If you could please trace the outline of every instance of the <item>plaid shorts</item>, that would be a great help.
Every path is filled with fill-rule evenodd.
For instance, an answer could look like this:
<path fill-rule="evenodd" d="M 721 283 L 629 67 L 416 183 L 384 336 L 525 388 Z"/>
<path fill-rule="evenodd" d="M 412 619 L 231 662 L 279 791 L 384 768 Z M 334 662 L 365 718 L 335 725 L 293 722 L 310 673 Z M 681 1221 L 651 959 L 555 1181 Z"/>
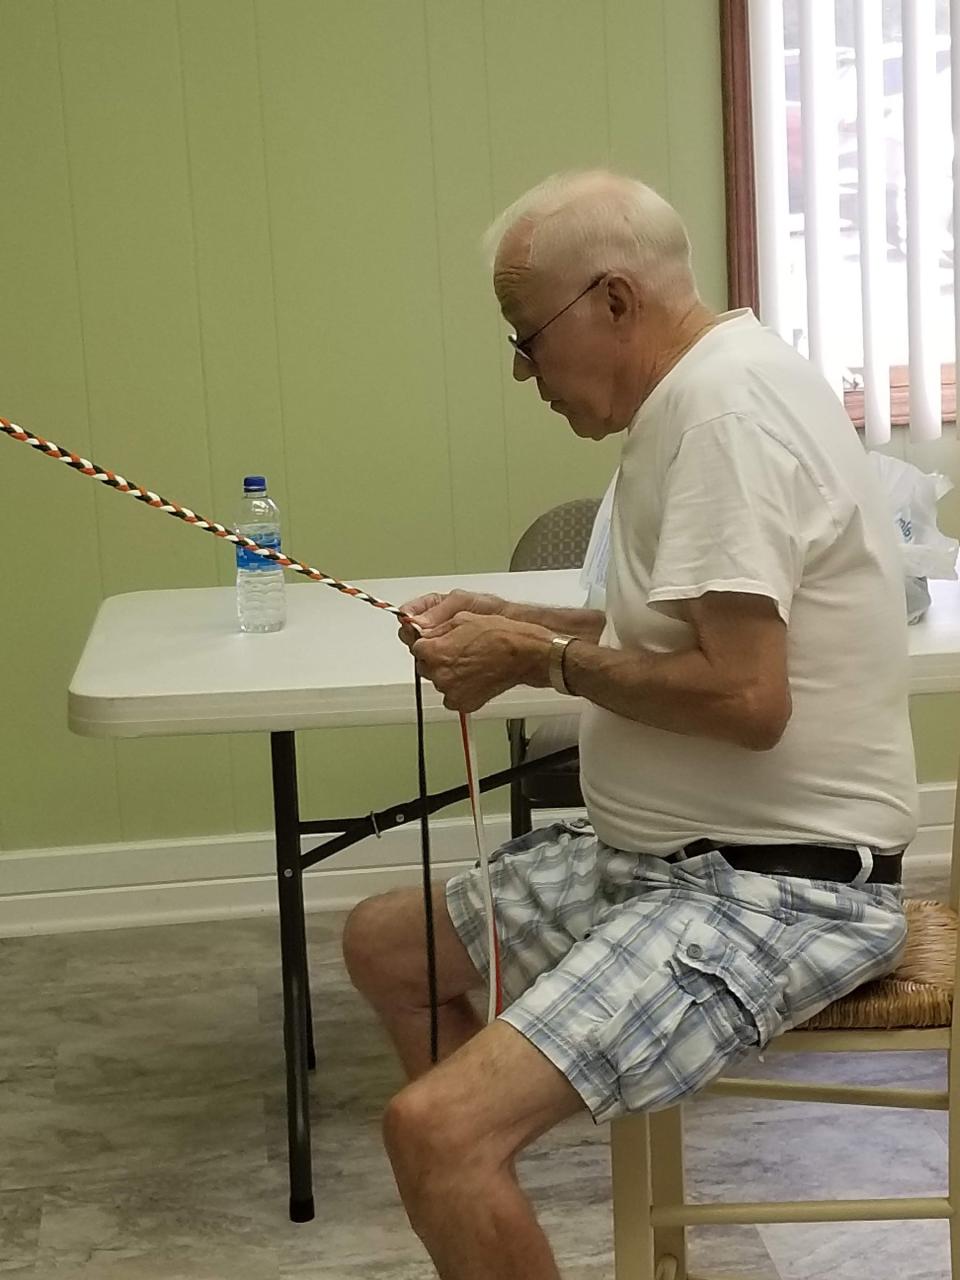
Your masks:
<path fill-rule="evenodd" d="M 869 980 L 889 973 L 896 965 L 907 934 L 900 886 L 843 884 L 733 870 L 717 851 L 669 864 L 658 856 L 621 852 L 601 843 L 585 821 L 552 824 L 504 845 L 490 858 L 506 1008 L 500 1017 L 518 1030 L 565 1075 L 599 1123 L 627 1111 L 662 1109 L 705 1086 L 733 1062 Z M 445 896 L 451 919 L 480 974 L 487 977 L 486 933 L 478 870 L 449 879 Z"/>

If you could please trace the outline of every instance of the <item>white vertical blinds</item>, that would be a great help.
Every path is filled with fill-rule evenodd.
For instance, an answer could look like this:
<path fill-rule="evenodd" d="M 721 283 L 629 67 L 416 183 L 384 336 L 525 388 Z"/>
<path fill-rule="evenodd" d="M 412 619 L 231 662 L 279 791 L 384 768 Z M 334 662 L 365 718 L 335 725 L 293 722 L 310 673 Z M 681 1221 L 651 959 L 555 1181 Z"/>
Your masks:
<path fill-rule="evenodd" d="M 950 31 L 957 34 L 957 40 L 951 39 L 950 58 L 951 100 L 951 132 L 955 142 L 951 169 L 952 225 L 955 235 L 960 226 L 960 0 L 950 0 Z M 954 356 L 960 355 L 960 279 L 958 275 L 960 267 L 955 253 L 953 262 L 954 322 Z"/>
<path fill-rule="evenodd" d="M 903 0 L 903 115 L 907 240 L 907 275 L 911 428 L 914 439 L 930 440 L 940 437 L 940 373 L 935 334 L 939 253 L 936 219 L 935 167 L 937 134 L 934 123 L 935 57 L 934 5 L 928 0 Z"/>
<path fill-rule="evenodd" d="M 909 375 L 909 426 L 914 439 L 931 440 L 941 435 L 941 366 L 954 366 L 960 338 L 960 319 L 952 229 L 960 217 L 960 186 L 954 136 L 960 137 L 960 37 L 952 44 L 949 32 L 960 32 L 960 0 L 770 0 L 749 0 L 750 58 L 757 198 L 760 317 L 812 360 L 838 392 L 862 392 L 867 444 L 890 439 L 892 383 L 901 388 Z"/>
<path fill-rule="evenodd" d="M 793 335 L 787 321 L 787 283 L 783 245 L 789 239 L 787 189 L 786 119 L 782 69 L 784 44 L 783 11 L 779 0 L 749 0 L 750 68 L 754 121 L 760 309 L 764 321 L 789 342 Z"/>
<path fill-rule="evenodd" d="M 855 0 L 855 53 L 857 69 L 857 149 L 859 161 L 858 211 L 860 230 L 860 260 L 864 358 L 864 410 L 865 432 L 870 443 L 889 442 L 891 431 L 889 358 L 884 318 L 889 302 L 886 286 L 885 177 L 884 137 L 878 129 L 868 127 L 868 122 L 882 118 L 883 106 L 882 12 L 874 0 Z"/>
<path fill-rule="evenodd" d="M 799 53 L 804 224 L 804 240 L 810 357 L 841 397 L 843 389 L 836 335 L 837 307 L 833 292 L 839 255 L 839 200 L 836 158 L 837 146 L 837 111 L 835 101 L 835 29 L 833 4 L 822 0 L 801 0 Z"/>

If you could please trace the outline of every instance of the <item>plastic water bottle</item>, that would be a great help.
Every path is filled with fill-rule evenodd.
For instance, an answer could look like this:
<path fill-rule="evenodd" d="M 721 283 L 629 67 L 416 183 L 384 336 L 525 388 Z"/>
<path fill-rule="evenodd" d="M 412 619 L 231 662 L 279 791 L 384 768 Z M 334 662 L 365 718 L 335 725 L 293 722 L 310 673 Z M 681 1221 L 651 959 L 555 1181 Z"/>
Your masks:
<path fill-rule="evenodd" d="M 238 545 L 236 549 L 237 579 L 237 605 L 240 629 L 245 632 L 273 632 L 282 629 L 286 620 L 286 606 L 284 590 L 284 569 L 273 560 L 260 556 L 254 551 Z M 243 480 L 244 491 L 236 530 L 260 545 L 279 550 L 281 546 L 280 519 L 277 506 L 268 496 L 265 476 L 248 476 Z"/>

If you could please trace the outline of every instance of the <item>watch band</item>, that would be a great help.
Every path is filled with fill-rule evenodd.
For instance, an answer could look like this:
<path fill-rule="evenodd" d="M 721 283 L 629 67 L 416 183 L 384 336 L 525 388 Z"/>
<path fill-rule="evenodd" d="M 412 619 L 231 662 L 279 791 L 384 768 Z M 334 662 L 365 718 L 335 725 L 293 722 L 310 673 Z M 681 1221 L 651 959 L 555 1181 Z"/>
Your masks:
<path fill-rule="evenodd" d="M 575 637 L 567 635 L 557 635 L 552 638 L 548 666 L 548 673 L 551 685 L 557 692 L 570 696 L 574 696 L 565 679 L 563 664 L 564 655 L 568 646 Z"/>

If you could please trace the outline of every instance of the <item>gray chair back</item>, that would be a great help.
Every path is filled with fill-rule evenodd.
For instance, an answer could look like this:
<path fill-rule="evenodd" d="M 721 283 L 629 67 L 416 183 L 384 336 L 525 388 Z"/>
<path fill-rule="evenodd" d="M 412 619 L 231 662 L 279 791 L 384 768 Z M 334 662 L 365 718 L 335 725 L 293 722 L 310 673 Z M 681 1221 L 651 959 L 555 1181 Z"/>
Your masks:
<path fill-rule="evenodd" d="M 581 498 L 562 503 L 539 516 L 521 536 L 512 554 L 509 566 L 510 571 L 562 569 L 577 568 L 583 564 L 595 518 L 601 502 L 599 498 Z"/>

